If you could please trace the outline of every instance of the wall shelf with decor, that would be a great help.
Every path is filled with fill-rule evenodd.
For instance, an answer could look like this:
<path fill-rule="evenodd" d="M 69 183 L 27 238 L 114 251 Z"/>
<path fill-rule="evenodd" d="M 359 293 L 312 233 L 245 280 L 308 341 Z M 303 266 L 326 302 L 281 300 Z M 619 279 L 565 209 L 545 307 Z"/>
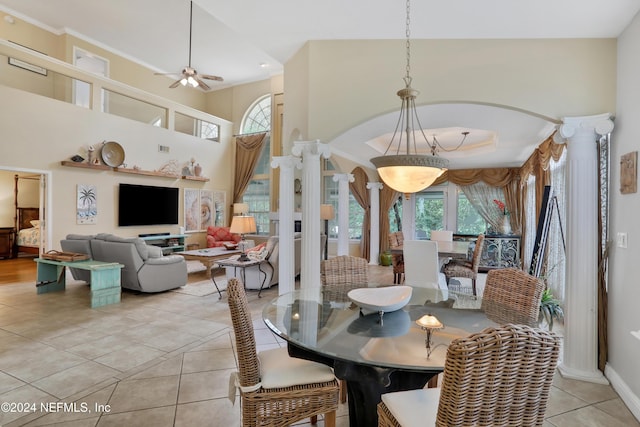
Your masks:
<path fill-rule="evenodd" d="M 100 164 L 99 165 L 95 165 L 87 163 L 82 163 L 70 161 L 61 161 L 62 166 L 105 171 L 111 171 L 119 173 L 123 173 L 148 176 L 160 177 L 174 179 L 180 179 L 194 181 L 208 182 L 209 178 L 198 176 L 190 176 L 167 174 L 162 172 L 150 171 L 128 168 L 112 167 Z"/>

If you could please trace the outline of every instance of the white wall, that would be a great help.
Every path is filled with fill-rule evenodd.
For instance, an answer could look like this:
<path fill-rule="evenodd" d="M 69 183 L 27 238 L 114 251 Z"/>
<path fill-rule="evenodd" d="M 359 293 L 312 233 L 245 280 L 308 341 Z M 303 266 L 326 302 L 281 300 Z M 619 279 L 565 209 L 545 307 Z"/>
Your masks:
<path fill-rule="evenodd" d="M 227 192 L 226 218 L 229 218 L 229 202 L 233 176 L 232 151 L 230 147 L 231 123 L 221 125 L 222 142 L 212 142 L 127 119 L 79 107 L 0 85 L 0 130 L 0 168 L 19 168 L 52 171 L 54 185 L 51 201 L 52 221 L 49 225 L 52 232 L 52 248 L 58 248 L 60 239 L 69 233 L 94 234 L 100 232 L 110 232 L 125 236 L 134 236 L 143 232 L 178 231 L 178 226 L 117 227 L 117 188 L 119 182 L 146 185 L 223 190 Z M 181 167 L 192 157 L 203 167 L 203 176 L 210 178 L 210 182 L 202 182 L 63 167 L 60 162 L 84 150 L 90 144 L 100 144 L 103 140 L 116 141 L 122 145 L 125 151 L 125 162 L 130 167 L 136 165 L 144 170 L 155 171 L 171 160 L 176 160 Z M 75 217 L 76 184 L 96 184 L 98 213 L 97 225 L 77 225 Z M 204 244 L 204 232 L 192 236 L 189 241 Z M 170 147 L 170 154 L 165 154 L 157 152 L 159 143 Z M 179 219 L 183 223 L 182 199 Z"/>
<path fill-rule="evenodd" d="M 609 360 L 606 373 L 612 384 L 633 412 L 636 418 L 640 419 L 640 341 L 629 333 L 640 330 L 640 285 L 637 278 L 640 277 L 640 223 L 637 216 L 640 211 L 640 194 L 621 194 L 619 190 L 620 186 L 620 156 L 629 152 L 636 151 L 640 148 L 640 79 L 640 58 L 638 54 L 640 47 L 640 16 L 636 16 L 630 25 L 618 39 L 617 82 L 617 111 L 614 131 L 612 135 L 611 178 L 611 238 L 613 243 L 610 249 L 608 298 L 609 302 Z M 628 232 L 628 248 L 618 248 L 615 244 L 615 237 L 618 232 Z"/>

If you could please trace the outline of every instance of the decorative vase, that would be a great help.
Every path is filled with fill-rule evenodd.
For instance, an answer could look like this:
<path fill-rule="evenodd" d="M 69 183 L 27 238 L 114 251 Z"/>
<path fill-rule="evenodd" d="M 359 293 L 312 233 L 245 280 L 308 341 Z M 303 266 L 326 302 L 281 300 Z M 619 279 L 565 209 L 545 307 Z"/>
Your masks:
<path fill-rule="evenodd" d="M 383 266 L 388 266 L 392 265 L 392 256 L 390 252 L 388 251 L 381 253 L 380 256 L 380 264 Z"/>
<path fill-rule="evenodd" d="M 196 164 L 193 169 L 194 169 L 194 174 L 197 178 L 198 177 L 200 176 L 202 171 L 202 167 L 198 164 Z"/>
<path fill-rule="evenodd" d="M 505 215 L 503 216 L 502 233 L 505 234 L 511 234 L 510 216 L 509 215 Z"/>

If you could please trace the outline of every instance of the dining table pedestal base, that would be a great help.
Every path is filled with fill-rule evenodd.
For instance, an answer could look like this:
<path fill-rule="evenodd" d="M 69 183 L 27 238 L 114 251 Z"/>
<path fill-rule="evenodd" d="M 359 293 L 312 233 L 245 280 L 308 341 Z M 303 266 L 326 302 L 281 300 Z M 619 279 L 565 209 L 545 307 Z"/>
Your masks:
<path fill-rule="evenodd" d="M 348 398 L 350 427 L 377 427 L 378 423 L 377 414 L 375 408 L 380 401 L 382 394 L 393 392 L 420 389 L 424 387 L 430 379 L 439 373 L 438 371 L 415 371 L 399 369 L 378 367 L 335 359 L 326 358 L 302 348 L 289 344 L 288 349 L 290 356 L 311 360 L 333 367 L 336 377 L 347 382 L 347 392 Z"/>

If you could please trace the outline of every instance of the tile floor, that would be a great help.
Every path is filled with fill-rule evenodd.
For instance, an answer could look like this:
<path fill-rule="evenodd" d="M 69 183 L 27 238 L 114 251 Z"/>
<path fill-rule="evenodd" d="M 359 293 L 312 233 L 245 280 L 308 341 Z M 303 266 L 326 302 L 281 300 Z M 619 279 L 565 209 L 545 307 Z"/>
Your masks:
<path fill-rule="evenodd" d="M 201 296 L 172 292 L 143 296 L 125 292 L 121 303 L 94 309 L 89 308 L 89 289 L 84 283 L 71 281 L 64 292 L 36 295 L 33 283 L 0 285 L 0 402 L 9 402 L 13 407 L 0 413 L 0 425 L 5 426 L 185 426 L 239 426 L 239 404 L 232 405 L 227 398 L 229 374 L 236 368 L 226 297 L 219 301 L 217 294 Z M 611 387 L 564 379 L 557 374 L 552 388 L 545 426 L 640 426 Z M 255 292 L 248 293 L 254 316 L 258 348 L 269 348 L 282 345 L 260 320 L 261 306 L 277 295 L 277 287 L 264 292 L 260 300 Z M 337 426 L 348 426 L 347 406 L 340 405 Z M 389 268 L 375 267 L 377 282 L 392 275 Z M 204 276 L 193 273 L 189 282 L 202 281 Z"/>

